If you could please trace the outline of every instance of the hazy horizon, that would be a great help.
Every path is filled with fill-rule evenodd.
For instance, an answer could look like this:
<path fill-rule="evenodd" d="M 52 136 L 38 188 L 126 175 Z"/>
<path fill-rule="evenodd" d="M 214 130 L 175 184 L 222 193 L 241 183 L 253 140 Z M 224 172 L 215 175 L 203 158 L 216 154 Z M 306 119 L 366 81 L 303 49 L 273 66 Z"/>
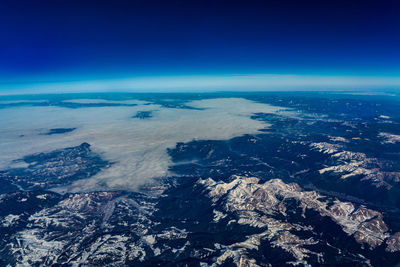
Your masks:
<path fill-rule="evenodd" d="M 236 92 L 245 91 L 256 91 L 260 92 L 265 91 L 364 91 L 387 90 L 400 90 L 400 77 L 344 76 L 301 75 L 275 74 L 235 74 L 233 75 L 199 75 L 161 76 L 106 79 L 92 80 L 79 80 L 19 83 L 6 83 L 0 84 L 0 95 L 25 94 L 60 93 L 75 93 L 80 92 L 84 93 L 93 92 L 139 92 L 143 93 L 150 92 L 164 93 L 173 92 L 185 92 L 192 93 L 228 91 Z"/>

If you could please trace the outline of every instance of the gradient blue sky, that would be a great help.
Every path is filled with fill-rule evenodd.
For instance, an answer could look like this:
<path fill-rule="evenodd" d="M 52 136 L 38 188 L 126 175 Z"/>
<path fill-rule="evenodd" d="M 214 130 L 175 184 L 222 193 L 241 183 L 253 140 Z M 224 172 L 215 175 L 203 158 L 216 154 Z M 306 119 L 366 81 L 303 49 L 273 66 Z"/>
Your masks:
<path fill-rule="evenodd" d="M 150 83 L 152 77 L 201 77 L 226 77 L 237 74 L 255 75 L 278 74 L 284 80 L 290 75 L 297 75 L 312 79 L 316 77 L 329 77 L 325 81 L 347 77 L 342 80 L 364 77 L 378 81 L 386 81 L 385 86 L 399 84 L 400 70 L 400 1 L 340 1 L 191 1 L 155 1 L 147 0 L 125 1 L 10 1 L 0 3 L 0 88 L 16 88 L 20 85 L 25 88 L 32 84 L 87 80 L 102 80 L 147 77 Z"/>

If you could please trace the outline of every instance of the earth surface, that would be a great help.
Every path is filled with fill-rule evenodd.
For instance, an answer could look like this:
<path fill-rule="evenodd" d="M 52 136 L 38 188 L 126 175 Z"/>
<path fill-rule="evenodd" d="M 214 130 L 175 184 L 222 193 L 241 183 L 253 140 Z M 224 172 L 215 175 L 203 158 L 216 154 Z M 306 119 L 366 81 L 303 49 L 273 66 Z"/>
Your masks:
<path fill-rule="evenodd" d="M 306 93 L 257 93 L 149 94 L 117 93 L 0 96 L 0 266 L 334 266 L 395 266 L 400 264 L 400 96 L 393 94 L 357 94 L 320 92 Z"/>

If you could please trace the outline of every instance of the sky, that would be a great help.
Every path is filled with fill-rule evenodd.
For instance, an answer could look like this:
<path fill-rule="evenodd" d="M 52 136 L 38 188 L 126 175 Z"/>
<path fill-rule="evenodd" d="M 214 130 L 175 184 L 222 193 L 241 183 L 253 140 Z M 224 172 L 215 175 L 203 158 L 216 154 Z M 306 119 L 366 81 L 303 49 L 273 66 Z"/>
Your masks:
<path fill-rule="evenodd" d="M 290 87 L 297 82 L 305 89 L 311 85 L 334 86 L 363 87 L 367 85 L 395 87 L 400 85 L 400 3 L 396 1 L 329 1 L 206 1 L 155 1 L 149 0 L 117 1 L 60 1 L 22 1 L 1 1 L 0 9 L 0 91 L 24 89 L 56 91 L 66 87 L 81 90 L 89 83 L 91 90 L 100 90 L 106 84 L 112 89 L 119 90 L 121 82 L 130 81 L 130 85 L 121 89 L 150 90 L 154 88 L 176 89 L 176 84 L 187 83 L 182 87 L 212 88 L 214 82 L 229 89 L 238 76 L 242 77 L 238 89 L 249 90 L 254 89 L 261 90 L 269 86 L 276 89 Z M 254 86 L 254 77 L 258 77 L 258 84 Z M 271 84 L 271 76 L 275 77 Z"/>

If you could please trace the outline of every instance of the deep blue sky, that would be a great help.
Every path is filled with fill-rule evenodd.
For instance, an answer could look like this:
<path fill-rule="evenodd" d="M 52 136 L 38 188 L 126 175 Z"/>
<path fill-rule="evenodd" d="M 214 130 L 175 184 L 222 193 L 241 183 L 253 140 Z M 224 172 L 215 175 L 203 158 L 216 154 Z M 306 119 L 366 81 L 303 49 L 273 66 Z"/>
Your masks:
<path fill-rule="evenodd" d="M 56 1 L 18 1 L 8 0 L 0 3 L 0 83 L 18 82 L 91 79 L 121 77 L 194 74 L 199 75 L 276 73 L 281 74 L 389 76 L 400 76 L 400 1 L 342 1 L 338 0 L 300 1 L 166 1 L 141 0 L 137 1 Z"/>

